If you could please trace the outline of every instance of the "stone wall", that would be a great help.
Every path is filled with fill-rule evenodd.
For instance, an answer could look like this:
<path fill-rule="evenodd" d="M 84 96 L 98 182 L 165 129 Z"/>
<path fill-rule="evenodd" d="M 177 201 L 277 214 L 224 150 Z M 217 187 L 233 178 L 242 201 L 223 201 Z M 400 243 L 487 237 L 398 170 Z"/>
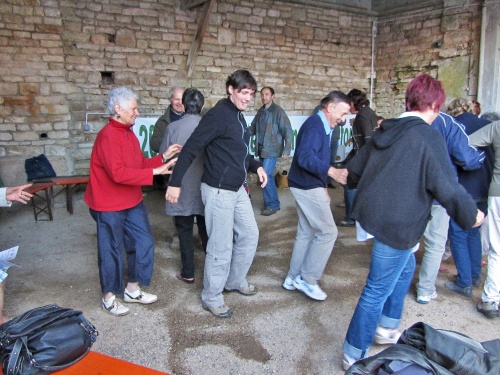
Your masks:
<path fill-rule="evenodd" d="M 459 97 L 476 98 L 477 94 L 479 48 L 481 25 L 481 9 L 477 6 L 467 7 L 455 6 L 445 10 L 429 7 L 421 9 L 417 12 L 408 12 L 395 18 L 380 18 L 377 23 L 376 52 L 376 68 L 375 97 L 377 112 L 384 117 L 396 115 L 404 110 L 404 96 L 406 87 L 409 81 L 420 73 L 428 73 L 442 81 L 448 98 Z"/>
<path fill-rule="evenodd" d="M 89 116 L 91 132 L 84 132 L 85 114 L 89 112 L 105 112 L 106 95 L 115 85 L 127 85 L 141 96 L 140 110 L 144 113 L 161 113 L 168 104 L 167 93 L 169 87 L 177 85 L 198 87 L 205 95 L 209 106 L 225 95 L 224 79 L 236 69 L 247 68 L 255 74 L 260 86 L 271 85 L 276 88 L 278 103 L 291 113 L 309 113 L 323 95 L 332 89 L 348 90 L 353 86 L 367 89 L 370 69 L 370 21 L 368 17 L 330 9 L 324 10 L 311 6 L 264 1 L 218 0 L 211 17 L 192 77 L 186 78 L 186 59 L 196 32 L 200 8 L 190 11 L 181 10 L 181 0 L 101 0 L 91 1 L 55 0 L 7 0 L 0 8 L 2 28 L 0 39 L 2 117 L 0 123 L 1 176 L 7 185 L 24 181 L 24 158 L 44 152 L 52 162 L 58 174 L 86 173 L 95 133 L 106 121 L 105 116 Z M 255 111 L 261 100 L 257 97 L 251 111 Z"/>
<path fill-rule="evenodd" d="M 144 114 L 161 114 L 168 104 L 167 93 L 171 86 L 194 86 L 204 93 L 209 107 L 225 95 L 224 79 L 236 69 L 249 69 L 256 77 L 260 87 L 271 84 L 276 90 L 276 101 L 290 114 L 310 113 L 324 94 L 333 89 L 347 91 L 354 87 L 370 91 L 372 13 L 363 14 L 358 7 L 351 12 L 344 6 L 340 10 L 276 1 L 217 0 L 191 77 L 187 77 L 186 60 L 196 32 L 201 7 L 185 11 L 180 0 L 5 0 L 0 5 L 0 176 L 7 185 L 25 181 L 24 158 L 44 153 L 49 157 L 59 175 L 87 173 L 90 154 L 96 133 L 106 122 L 106 115 L 88 115 L 89 131 L 84 131 L 86 114 L 105 112 L 106 95 L 113 86 L 126 85 L 141 96 L 140 111 Z M 428 71 L 439 76 L 468 64 L 472 90 L 475 84 L 479 17 L 465 13 L 443 17 L 438 13 L 424 15 L 407 13 L 395 19 L 379 19 L 376 43 L 376 78 L 373 103 L 378 112 L 387 116 L 399 111 L 405 84 L 417 72 Z M 254 112 L 261 104 L 258 95 L 249 111 Z M 431 47 L 437 41 L 442 43 L 441 47 Z"/>

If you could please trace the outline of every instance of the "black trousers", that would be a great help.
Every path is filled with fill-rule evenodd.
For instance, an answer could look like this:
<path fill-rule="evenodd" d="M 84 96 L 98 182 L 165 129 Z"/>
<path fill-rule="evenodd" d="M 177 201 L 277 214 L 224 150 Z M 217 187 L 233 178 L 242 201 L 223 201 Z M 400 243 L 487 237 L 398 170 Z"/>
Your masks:
<path fill-rule="evenodd" d="M 202 243 L 203 249 L 206 253 L 206 248 L 208 240 L 208 237 L 206 229 L 204 216 L 200 215 L 192 215 L 188 216 L 175 216 L 174 219 L 176 230 L 179 237 L 182 267 L 181 271 L 181 275 L 186 278 L 194 278 L 194 249 L 193 234 L 194 220 L 196 217 L 196 221 L 198 228 L 198 232 Z"/>

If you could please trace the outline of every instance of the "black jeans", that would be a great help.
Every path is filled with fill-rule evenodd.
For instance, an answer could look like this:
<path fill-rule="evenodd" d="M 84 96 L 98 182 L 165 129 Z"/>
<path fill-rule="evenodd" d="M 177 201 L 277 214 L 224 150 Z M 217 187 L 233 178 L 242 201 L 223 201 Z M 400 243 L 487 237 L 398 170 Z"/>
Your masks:
<path fill-rule="evenodd" d="M 194 278 L 194 252 L 193 233 L 194 219 L 196 218 L 198 228 L 198 232 L 202 243 L 203 249 L 206 252 L 208 237 L 206 229 L 204 216 L 200 215 L 192 215 L 188 216 L 175 216 L 174 219 L 176 230 L 179 237 L 182 267 L 181 271 L 181 275 L 186 278 Z"/>

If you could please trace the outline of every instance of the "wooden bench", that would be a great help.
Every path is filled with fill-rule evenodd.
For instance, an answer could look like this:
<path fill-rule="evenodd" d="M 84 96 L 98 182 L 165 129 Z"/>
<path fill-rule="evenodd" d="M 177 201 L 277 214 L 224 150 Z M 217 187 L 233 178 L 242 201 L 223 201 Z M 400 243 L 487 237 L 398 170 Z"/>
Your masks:
<path fill-rule="evenodd" d="M 67 176 L 55 177 L 51 179 L 53 183 L 57 186 L 61 186 L 62 190 L 55 195 L 57 195 L 64 191 L 66 192 L 66 205 L 68 213 L 73 214 L 73 192 L 76 187 L 83 184 L 88 184 L 89 180 L 89 175 L 83 176 Z"/>
<path fill-rule="evenodd" d="M 66 197 L 66 206 L 68 213 L 72 214 L 74 213 L 73 202 L 73 195 L 74 191 L 78 186 L 86 184 L 89 182 L 89 175 L 85 175 L 81 176 L 63 176 L 37 180 L 32 181 L 33 185 L 25 190 L 33 195 L 32 202 L 36 222 L 43 219 L 38 219 L 38 215 L 45 212 L 48 216 L 48 220 L 53 221 L 53 205 L 55 197 L 62 193 L 64 190 Z M 54 193 L 54 186 L 58 186 L 62 189 L 55 194 Z"/>
<path fill-rule="evenodd" d="M 34 182 L 32 186 L 28 187 L 25 191 L 33 195 L 31 200 L 33 208 L 35 219 L 36 221 L 40 220 L 38 218 L 39 214 L 44 213 L 48 215 L 48 221 L 53 221 L 53 214 L 52 210 L 53 202 L 53 182 Z"/>
<path fill-rule="evenodd" d="M 84 358 L 72 366 L 59 371 L 53 372 L 52 375 L 165 375 L 165 373 L 144 367 L 112 357 L 92 351 L 90 351 Z"/>

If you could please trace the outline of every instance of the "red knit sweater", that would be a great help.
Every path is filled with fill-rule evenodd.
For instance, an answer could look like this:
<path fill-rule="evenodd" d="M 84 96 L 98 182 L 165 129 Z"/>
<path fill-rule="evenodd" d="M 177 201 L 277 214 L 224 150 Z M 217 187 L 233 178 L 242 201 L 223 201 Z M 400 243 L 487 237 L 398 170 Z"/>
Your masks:
<path fill-rule="evenodd" d="M 84 200 L 92 210 L 109 212 L 124 210 L 135 206 L 143 200 L 141 185 L 151 185 L 153 180 L 153 169 L 163 164 L 161 155 L 147 160 L 141 151 L 139 142 L 129 125 L 123 124 L 110 118 L 108 123 L 97 135 L 93 148 L 90 161 L 90 179 L 85 193 Z"/>

